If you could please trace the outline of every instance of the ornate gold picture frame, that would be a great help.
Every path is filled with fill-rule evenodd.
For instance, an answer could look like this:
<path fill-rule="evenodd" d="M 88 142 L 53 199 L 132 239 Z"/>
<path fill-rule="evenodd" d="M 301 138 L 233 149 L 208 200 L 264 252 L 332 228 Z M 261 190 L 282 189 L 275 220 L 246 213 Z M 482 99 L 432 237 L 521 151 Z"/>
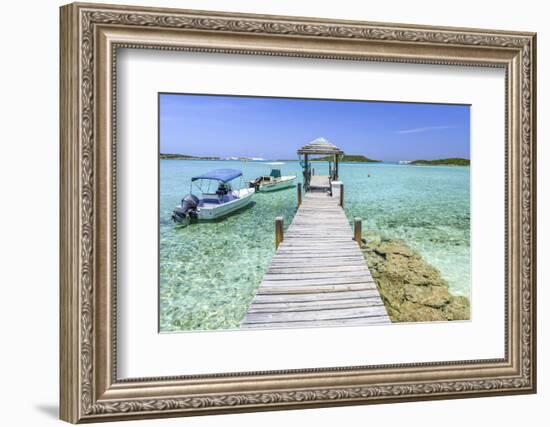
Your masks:
<path fill-rule="evenodd" d="M 61 7 L 60 133 L 61 137 L 60 272 L 60 349 L 61 419 L 71 423 L 300 408 L 528 393 L 536 392 L 536 217 L 535 147 L 536 37 L 533 33 L 345 21 L 76 3 Z M 491 67 L 503 68 L 506 74 L 505 165 L 505 267 L 505 327 L 504 358 L 496 359 L 372 366 L 349 366 L 273 371 L 120 380 L 117 376 L 116 285 L 116 78 L 117 52 L 118 48 L 149 49 L 348 60 Z"/>

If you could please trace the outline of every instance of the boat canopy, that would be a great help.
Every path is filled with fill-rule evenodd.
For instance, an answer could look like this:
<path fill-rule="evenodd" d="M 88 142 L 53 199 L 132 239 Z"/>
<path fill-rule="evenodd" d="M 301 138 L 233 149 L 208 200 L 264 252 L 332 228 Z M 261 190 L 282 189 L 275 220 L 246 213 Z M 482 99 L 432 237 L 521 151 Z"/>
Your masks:
<path fill-rule="evenodd" d="M 215 169 L 200 175 L 191 178 L 192 181 L 201 180 L 199 179 L 214 180 L 220 181 L 226 183 L 238 177 L 242 176 L 242 171 L 235 169 L 231 169 Z"/>
<path fill-rule="evenodd" d="M 272 169 L 270 175 L 271 177 L 276 178 L 281 178 L 281 173 L 280 169 Z"/>

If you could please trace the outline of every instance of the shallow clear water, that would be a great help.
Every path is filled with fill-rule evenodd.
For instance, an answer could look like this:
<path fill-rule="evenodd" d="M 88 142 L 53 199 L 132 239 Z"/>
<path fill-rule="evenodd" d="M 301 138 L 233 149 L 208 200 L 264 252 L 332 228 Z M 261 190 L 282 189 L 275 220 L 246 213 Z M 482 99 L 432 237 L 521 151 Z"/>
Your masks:
<path fill-rule="evenodd" d="M 346 211 L 349 217 L 357 216 L 363 218 L 363 230 L 373 230 L 389 237 L 402 239 L 411 247 L 419 251 L 425 260 L 438 269 L 449 284 L 451 293 L 470 297 L 470 167 L 436 166 L 414 166 L 383 164 L 360 165 L 356 164 L 347 164 L 341 169 L 340 178 L 345 183 Z"/>
<path fill-rule="evenodd" d="M 296 209 L 296 188 L 267 193 L 256 193 L 252 206 L 216 222 L 203 222 L 185 227 L 175 227 L 170 218 L 172 210 L 189 191 L 191 177 L 215 168 L 235 168 L 243 170 L 245 182 L 269 171 L 269 166 L 261 162 L 204 161 L 160 160 L 160 330 L 167 331 L 226 329 L 238 327 L 274 252 L 274 218 L 283 215 L 286 227 L 290 224 Z M 452 293 L 468 296 L 470 291 L 470 228 L 469 167 L 421 166 L 404 166 L 388 164 L 347 164 L 340 165 L 340 178 L 345 183 L 346 211 L 349 218 L 362 217 L 364 231 L 373 230 L 389 237 L 400 238 L 419 251 L 427 261 L 439 269 L 448 282 Z M 301 182 L 301 171 L 298 162 L 289 162 L 281 166 L 283 175 L 296 175 Z M 313 166 L 319 174 L 326 172 L 326 163 Z"/>

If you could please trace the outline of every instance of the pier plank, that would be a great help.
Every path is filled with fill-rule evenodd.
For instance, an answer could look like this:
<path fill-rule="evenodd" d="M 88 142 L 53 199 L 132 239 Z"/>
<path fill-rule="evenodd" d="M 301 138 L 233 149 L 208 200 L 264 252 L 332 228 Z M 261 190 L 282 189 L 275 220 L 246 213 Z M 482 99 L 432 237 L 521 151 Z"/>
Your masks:
<path fill-rule="evenodd" d="M 275 273 L 267 273 L 263 276 L 265 281 L 297 281 L 309 279 L 316 279 L 320 280 L 325 279 L 332 279 L 334 283 L 334 281 L 339 278 L 348 278 L 346 279 L 360 278 L 358 279 L 364 278 L 366 281 L 370 276 L 366 276 L 366 272 L 358 271 L 360 272 L 348 272 L 345 274 L 341 272 L 332 272 L 310 273 L 287 273 L 283 274 Z"/>
<path fill-rule="evenodd" d="M 254 299 L 254 305 L 258 306 L 265 303 L 271 303 L 284 302 L 289 303 L 296 302 L 296 303 L 313 301 L 317 302 L 324 301 L 330 302 L 332 301 L 347 300 L 369 298 L 379 296 L 378 291 L 375 286 L 373 289 L 369 289 L 357 291 L 340 292 L 316 294 L 257 294 Z"/>
<path fill-rule="evenodd" d="M 313 311 L 358 308 L 366 308 L 379 306 L 380 302 L 374 296 L 370 299 L 364 298 L 360 298 L 340 300 L 333 301 L 329 303 L 325 300 L 321 301 L 295 302 L 291 303 L 287 301 L 275 303 L 270 303 L 252 304 L 249 308 L 248 313 L 276 313 L 288 311 Z"/>
<path fill-rule="evenodd" d="M 263 283 L 267 286 L 290 286 L 327 285 L 358 284 L 356 283 L 371 284 L 375 287 L 375 283 L 371 276 L 361 276 L 355 276 L 340 278 L 342 277 L 314 278 L 304 278 L 291 280 L 287 279 L 271 280 L 264 280 Z"/>
<path fill-rule="evenodd" d="M 292 328 L 309 327 L 352 326 L 391 323 L 359 246 L 353 239 L 353 232 L 345 213 L 338 203 L 338 197 L 331 197 L 325 192 L 308 192 L 286 232 L 241 323 L 241 328 Z"/>
<path fill-rule="evenodd" d="M 311 273 L 340 272 L 344 273 L 353 271 L 357 271 L 366 272 L 367 271 L 365 267 L 357 264 L 350 265 L 341 265 L 325 267 L 307 266 L 291 267 L 275 267 L 271 266 L 267 269 L 269 273 L 285 274 L 300 273 L 302 274 L 307 273 Z"/>
<path fill-rule="evenodd" d="M 266 285 L 259 288 L 256 295 L 267 294 L 289 294 L 322 293 L 354 291 L 373 289 L 372 284 L 368 283 L 353 283 L 349 284 L 329 285 L 298 285 L 288 286 L 280 285 L 274 286 Z"/>
<path fill-rule="evenodd" d="M 391 323 L 387 315 L 382 316 L 365 317 L 329 320 L 321 321 L 322 320 L 304 321 L 276 322 L 269 322 L 247 323 L 245 327 L 248 329 L 262 329 L 285 328 L 300 328 L 323 327 L 337 327 L 360 326 L 382 324 L 387 324 Z"/>
<path fill-rule="evenodd" d="M 287 268 L 301 268 L 305 262 L 309 267 L 332 267 L 350 265 L 355 265 L 360 259 L 352 257 L 348 258 L 350 259 L 344 258 L 345 259 L 334 258 L 320 259 L 314 258 L 286 259 L 278 260 L 271 263 L 270 269 Z"/>
<path fill-rule="evenodd" d="M 245 319 L 246 323 L 253 323 L 303 321 L 320 320 L 318 321 L 329 320 L 338 320 L 362 317 L 364 318 L 381 316 L 386 314 L 385 306 L 379 304 L 374 306 L 355 308 L 347 308 L 327 310 L 320 309 L 312 311 L 293 311 L 261 312 L 247 312 Z"/>

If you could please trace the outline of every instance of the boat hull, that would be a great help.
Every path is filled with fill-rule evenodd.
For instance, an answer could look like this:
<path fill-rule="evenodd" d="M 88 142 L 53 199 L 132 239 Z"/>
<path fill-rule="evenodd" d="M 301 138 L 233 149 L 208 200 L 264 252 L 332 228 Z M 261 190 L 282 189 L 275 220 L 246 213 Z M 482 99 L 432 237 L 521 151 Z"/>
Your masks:
<path fill-rule="evenodd" d="M 273 183 L 264 184 L 260 184 L 258 191 L 263 192 L 268 192 L 280 190 L 288 188 L 294 186 L 296 178 L 297 177 L 289 177 L 291 178 L 281 180 Z"/>
<path fill-rule="evenodd" d="M 249 205 L 252 201 L 252 197 L 254 193 L 254 189 L 240 189 L 240 198 L 227 203 L 224 203 L 214 207 L 199 207 L 197 214 L 197 220 L 215 220 L 226 216 Z"/>

